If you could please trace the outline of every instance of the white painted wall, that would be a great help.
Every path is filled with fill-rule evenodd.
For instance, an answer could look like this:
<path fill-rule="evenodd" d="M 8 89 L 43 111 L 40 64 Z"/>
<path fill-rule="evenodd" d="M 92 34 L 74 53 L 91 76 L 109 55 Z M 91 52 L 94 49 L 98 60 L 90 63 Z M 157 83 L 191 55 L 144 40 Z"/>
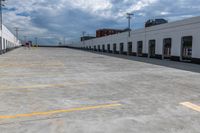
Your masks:
<path fill-rule="evenodd" d="M 193 46 L 192 57 L 195 58 L 200 58 L 200 17 L 196 17 L 184 20 L 169 23 L 151 27 L 148 28 L 135 30 L 131 32 L 131 37 L 128 37 L 128 32 L 117 34 L 99 38 L 91 39 L 93 40 L 88 40 L 84 42 L 85 46 L 83 46 L 83 42 L 82 44 L 81 42 L 79 47 L 88 47 L 91 46 L 92 48 L 95 46 L 101 45 L 101 49 L 103 44 L 107 45 L 108 44 L 112 45 L 111 46 L 111 50 L 113 50 L 113 44 L 116 43 L 117 45 L 117 49 L 119 52 L 119 44 L 123 42 L 125 44 L 124 46 L 124 50 L 127 51 L 127 44 L 129 41 L 133 42 L 133 52 L 137 52 L 137 42 L 139 41 L 143 41 L 143 53 L 148 53 L 148 50 L 149 40 L 156 40 L 156 54 L 162 55 L 163 51 L 163 39 L 166 38 L 171 38 L 172 40 L 172 47 L 171 51 L 172 56 L 181 56 L 181 46 L 182 40 L 181 42 L 182 37 L 187 36 L 193 36 Z"/>
<path fill-rule="evenodd" d="M 13 48 L 21 45 L 20 41 L 18 40 L 17 39 L 3 24 L 3 27 L 1 28 L 3 28 L 1 32 L 0 30 L 0 38 L 2 35 L 2 44 L 0 46 L 0 50 L 5 50 L 7 48 Z"/>

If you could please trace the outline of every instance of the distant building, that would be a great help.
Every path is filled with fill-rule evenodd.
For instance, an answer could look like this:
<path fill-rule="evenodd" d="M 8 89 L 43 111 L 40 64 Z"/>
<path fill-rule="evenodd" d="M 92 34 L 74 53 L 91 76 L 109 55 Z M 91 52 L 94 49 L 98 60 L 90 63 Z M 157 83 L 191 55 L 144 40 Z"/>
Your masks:
<path fill-rule="evenodd" d="M 120 33 L 124 32 L 124 30 L 116 29 L 100 29 L 96 31 L 96 37 L 101 37 L 111 35 Z"/>
<path fill-rule="evenodd" d="M 152 19 L 148 20 L 145 24 L 145 27 L 149 27 L 162 24 L 168 23 L 168 21 L 164 19 Z"/>
<path fill-rule="evenodd" d="M 83 36 L 82 38 L 81 36 L 81 41 L 82 41 L 93 39 L 97 37 L 92 36 Z"/>

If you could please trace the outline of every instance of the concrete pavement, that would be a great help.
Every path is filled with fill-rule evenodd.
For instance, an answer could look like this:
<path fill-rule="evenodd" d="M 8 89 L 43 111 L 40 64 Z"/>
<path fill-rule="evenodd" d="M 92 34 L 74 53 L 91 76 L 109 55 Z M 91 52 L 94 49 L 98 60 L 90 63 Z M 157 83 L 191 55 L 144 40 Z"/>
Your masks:
<path fill-rule="evenodd" d="M 199 133 L 200 123 L 200 95 L 200 65 L 176 62 L 142 58 L 121 56 L 116 58 L 112 55 L 104 55 L 70 49 L 60 48 L 34 48 L 28 49 L 20 48 L 0 56 L 0 132 L 5 133 L 101 133 Z"/>

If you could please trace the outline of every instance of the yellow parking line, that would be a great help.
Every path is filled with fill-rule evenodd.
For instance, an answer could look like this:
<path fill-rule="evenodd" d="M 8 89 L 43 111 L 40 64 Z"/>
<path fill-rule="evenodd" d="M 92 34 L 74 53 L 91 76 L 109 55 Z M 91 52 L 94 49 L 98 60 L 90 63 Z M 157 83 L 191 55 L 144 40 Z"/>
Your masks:
<path fill-rule="evenodd" d="M 0 65 L 0 68 L 9 67 L 42 67 L 40 66 L 45 67 L 64 67 L 64 64 L 60 62 L 58 63 L 48 63 L 42 64 L 40 63 L 36 64 L 38 63 L 26 64 L 8 64 Z"/>
<path fill-rule="evenodd" d="M 83 81 L 75 82 L 70 81 L 72 82 L 68 81 L 70 82 L 65 82 L 62 84 L 36 84 L 38 85 L 34 84 L 36 85 L 22 86 L 7 86 L 3 85 L 5 86 L 1 85 L 0 88 L 0 90 L 4 89 L 8 90 L 6 89 L 17 89 L 15 88 L 24 89 L 28 89 L 41 88 L 45 88 L 60 87 L 71 86 L 71 85 L 75 86 L 73 85 L 83 85 L 88 83 Z"/>
<path fill-rule="evenodd" d="M 58 76 L 65 76 L 65 74 L 57 73 L 52 74 L 38 73 L 23 73 L 19 74 L 0 74 L 0 77 L 5 77 L 3 78 L 8 77 L 24 77 L 22 78 L 29 77 L 46 77 L 55 76 L 53 77 Z"/>
<path fill-rule="evenodd" d="M 80 111 L 92 110 L 97 109 L 101 109 L 114 107 L 121 106 L 121 104 L 117 103 L 113 103 L 115 104 L 108 104 L 93 106 L 88 106 L 84 107 L 74 108 L 63 110 L 56 110 L 44 112 L 36 112 L 25 114 L 8 115 L 0 116 L 0 119 L 12 119 L 16 118 L 29 117 L 39 116 L 50 115 L 62 113 L 66 113 Z"/>
<path fill-rule="evenodd" d="M 42 85 L 37 85 L 23 86 L 14 86 L 16 87 L 12 86 L 14 87 L 10 86 L 6 87 L 8 86 L 0 86 L 0 90 L 4 90 L 13 89 L 19 88 L 20 89 L 27 89 L 40 88 L 44 88 L 57 87 L 62 87 L 65 85 L 53 84 L 49 84 L 45 85 L 46 84 Z"/>
<path fill-rule="evenodd" d="M 38 88 L 42 88 L 55 87 L 63 87 L 66 85 L 62 84 L 49 84 L 45 85 L 46 84 L 42 85 L 37 85 L 25 86 L 19 87 L 17 88 L 26 89 Z"/>
<path fill-rule="evenodd" d="M 189 102 L 182 102 L 184 103 L 179 103 L 182 105 L 189 108 L 194 110 L 200 112 L 200 106 L 194 104 Z"/>

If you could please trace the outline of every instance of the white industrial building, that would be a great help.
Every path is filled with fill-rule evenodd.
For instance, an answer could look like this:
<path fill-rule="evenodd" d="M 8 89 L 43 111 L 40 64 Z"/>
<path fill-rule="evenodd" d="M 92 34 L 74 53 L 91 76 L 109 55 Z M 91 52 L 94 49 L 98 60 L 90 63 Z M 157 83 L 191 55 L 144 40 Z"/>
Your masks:
<path fill-rule="evenodd" d="M 8 30 L 3 24 L 2 28 L 2 32 L 0 29 L 0 41 L 1 39 L 0 44 L 0 54 L 5 53 L 7 51 L 11 50 L 20 46 L 21 46 L 21 42 Z"/>
<path fill-rule="evenodd" d="M 90 50 L 105 52 L 110 52 L 118 54 L 124 54 L 151 58 L 168 59 L 179 61 L 187 61 L 196 63 L 200 63 L 200 17 L 192 18 L 174 22 L 164 24 L 136 30 L 131 31 L 130 37 L 128 32 L 121 33 L 104 37 L 83 41 L 81 42 L 80 47 Z"/>

